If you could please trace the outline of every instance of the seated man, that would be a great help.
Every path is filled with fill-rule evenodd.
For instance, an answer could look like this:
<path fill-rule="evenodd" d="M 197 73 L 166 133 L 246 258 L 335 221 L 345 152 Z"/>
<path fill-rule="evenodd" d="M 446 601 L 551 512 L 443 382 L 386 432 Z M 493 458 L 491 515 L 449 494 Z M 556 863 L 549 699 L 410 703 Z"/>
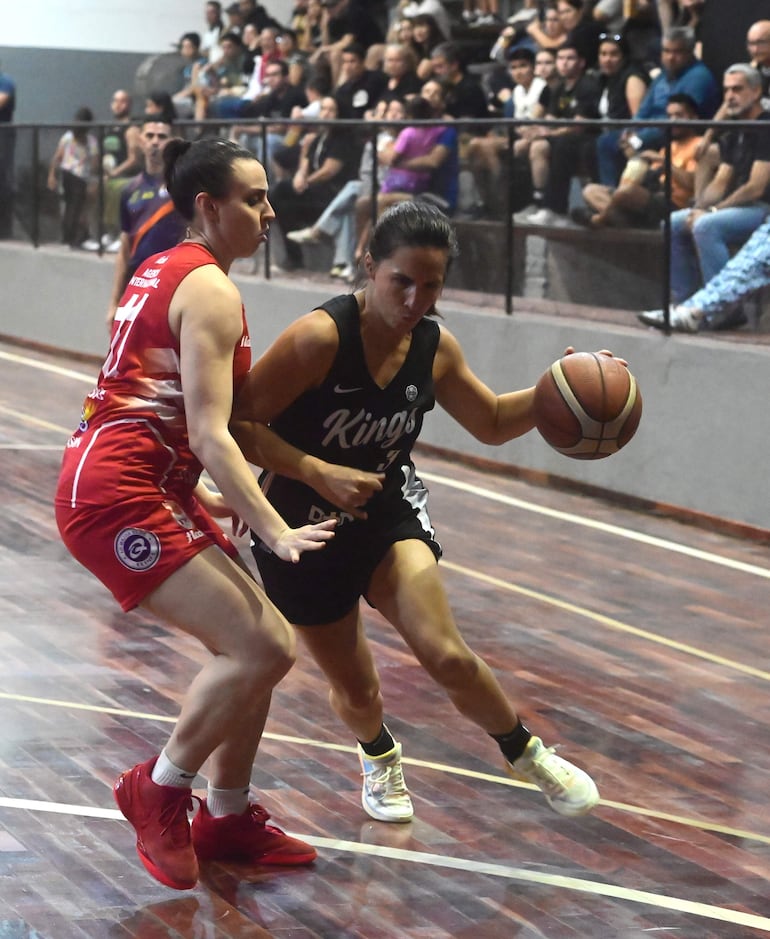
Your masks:
<path fill-rule="evenodd" d="M 295 109 L 305 107 L 308 102 L 304 91 L 289 82 L 289 64 L 283 60 L 269 62 L 263 78 L 269 89 L 268 93 L 261 95 L 254 101 L 249 101 L 241 111 L 242 117 L 255 118 L 265 118 L 271 121 L 265 129 L 265 152 L 263 152 L 263 135 L 260 125 L 233 125 L 230 130 L 230 137 L 255 152 L 259 160 L 263 162 L 269 174 L 272 174 L 272 162 L 275 151 L 284 144 L 288 128 L 288 121 Z"/>
<path fill-rule="evenodd" d="M 715 176 L 701 192 L 697 192 L 694 207 L 676 211 L 671 218 L 671 292 L 674 303 L 680 303 L 702 284 L 711 280 L 727 263 L 732 249 L 744 243 L 770 212 L 770 133 L 765 130 L 727 130 L 719 136 L 720 164 Z M 756 69 L 746 64 L 734 64 L 724 74 L 724 106 L 729 118 L 737 121 L 770 120 L 770 113 L 763 111 L 760 104 L 762 89 L 761 77 Z"/>
<path fill-rule="evenodd" d="M 483 136 L 475 136 L 470 139 L 467 149 L 468 161 L 485 215 L 500 218 L 507 205 L 501 183 L 503 176 L 503 159 L 508 147 L 508 132 L 505 128 L 500 132 L 494 131 Z M 544 100 L 548 100 L 544 93 L 547 87 L 545 80 L 535 75 L 535 54 L 530 48 L 520 47 L 510 52 L 508 69 L 514 85 L 507 95 L 504 88 L 497 96 L 503 101 L 503 117 L 519 120 L 529 120 L 542 117 L 545 113 Z M 528 150 L 537 130 L 530 125 L 517 128 L 513 148 L 513 173 L 509 182 L 514 191 L 514 212 L 531 203 L 532 191 Z"/>
<path fill-rule="evenodd" d="M 553 119 L 571 119 L 571 124 L 551 127 L 547 123 L 533 129 L 529 152 L 533 189 L 533 204 L 513 217 L 516 222 L 537 225 L 571 225 L 567 216 L 571 179 L 580 172 L 592 177 L 596 132 L 586 128 L 581 119 L 599 118 L 599 84 L 591 74 L 586 73 L 586 63 L 575 46 L 567 43 L 558 51 L 556 62 L 561 81 L 550 95 L 547 117 Z"/>
<path fill-rule="evenodd" d="M 664 119 L 666 115 L 666 105 L 672 93 L 687 93 L 696 101 L 700 117 L 704 119 L 712 118 L 717 108 L 719 97 L 717 83 L 706 65 L 694 56 L 695 38 L 693 31 L 684 27 L 672 27 L 664 33 L 661 55 L 661 71 L 651 83 L 634 117 L 638 120 L 650 121 Z M 597 154 L 601 178 L 606 180 L 619 178 L 629 154 L 629 149 L 656 149 L 662 145 L 662 135 L 660 129 L 649 127 L 622 134 L 619 139 L 606 139 L 601 142 Z"/>
<path fill-rule="evenodd" d="M 671 131 L 671 205 L 667 204 L 665 198 L 665 149 L 644 151 L 630 159 L 616 189 L 590 182 L 582 191 L 587 207 L 579 207 L 570 214 L 573 220 L 593 228 L 638 226 L 643 227 L 657 227 L 668 212 L 691 205 L 695 194 L 696 153 L 702 139 L 693 127 L 683 126 L 676 122 L 697 120 L 697 105 L 688 94 L 675 94 L 670 97 L 667 107 L 667 115 L 674 125 Z"/>

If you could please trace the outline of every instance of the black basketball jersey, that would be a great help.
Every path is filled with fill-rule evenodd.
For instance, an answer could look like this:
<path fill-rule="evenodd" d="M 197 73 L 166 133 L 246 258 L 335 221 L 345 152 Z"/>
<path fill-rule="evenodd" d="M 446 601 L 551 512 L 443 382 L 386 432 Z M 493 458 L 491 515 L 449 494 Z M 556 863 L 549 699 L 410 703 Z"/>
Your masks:
<path fill-rule="evenodd" d="M 406 467 L 411 467 L 411 451 L 422 427 L 424 415 L 435 405 L 432 370 L 440 332 L 437 323 L 430 319 L 422 319 L 413 330 L 410 347 L 400 369 L 385 388 L 380 388 L 374 381 L 366 365 L 360 329 L 360 315 L 356 297 L 351 294 L 335 297 L 320 306 L 335 322 L 339 336 L 339 346 L 333 364 L 321 385 L 304 393 L 271 423 L 271 427 L 285 440 L 299 449 L 328 462 L 387 474 L 383 491 L 374 496 L 366 508 L 370 515 L 379 508 L 384 509 L 390 495 L 402 496 Z M 307 522 L 306 509 L 297 505 L 297 500 L 306 506 L 308 499 L 318 506 L 320 497 L 303 484 L 269 473 L 264 473 L 261 482 L 271 501 L 292 526 Z"/>

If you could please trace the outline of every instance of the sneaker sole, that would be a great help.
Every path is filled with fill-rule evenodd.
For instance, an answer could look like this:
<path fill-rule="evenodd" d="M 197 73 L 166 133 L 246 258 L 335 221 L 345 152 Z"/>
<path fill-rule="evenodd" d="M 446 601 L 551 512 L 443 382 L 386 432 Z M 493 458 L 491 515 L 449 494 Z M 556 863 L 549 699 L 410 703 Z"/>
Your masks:
<path fill-rule="evenodd" d="M 192 881 L 176 881 L 155 865 L 152 860 L 142 851 L 138 838 L 136 844 L 137 855 L 145 868 L 152 877 L 165 886 L 177 890 L 188 890 L 194 888 L 197 883 L 197 878 Z M 122 785 L 125 775 L 121 775 L 113 788 L 113 794 L 119 809 L 129 823 L 133 825 L 129 812 L 129 801 L 126 795 L 126 786 Z"/>
<path fill-rule="evenodd" d="M 380 813 L 375 809 L 370 806 L 366 800 L 364 793 L 362 791 L 361 803 L 364 810 L 368 816 L 375 820 L 390 823 L 404 824 L 410 822 L 414 816 L 413 808 L 409 815 L 393 816 Z"/>

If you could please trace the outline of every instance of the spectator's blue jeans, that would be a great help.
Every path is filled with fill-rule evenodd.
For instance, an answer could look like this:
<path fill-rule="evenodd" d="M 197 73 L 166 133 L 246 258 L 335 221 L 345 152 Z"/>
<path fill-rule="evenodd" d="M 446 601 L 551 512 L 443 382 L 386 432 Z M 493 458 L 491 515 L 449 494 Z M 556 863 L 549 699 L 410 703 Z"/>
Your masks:
<path fill-rule="evenodd" d="M 621 129 L 614 129 L 601 132 L 596 141 L 598 179 L 600 183 L 613 189 L 617 187 L 619 180 L 627 161 L 625 156 L 620 149 L 619 144 L 622 133 Z"/>
<path fill-rule="evenodd" d="M 730 248 L 743 244 L 762 223 L 770 210 L 766 203 L 755 203 L 751 205 L 722 209 L 716 212 L 707 212 L 699 217 L 690 231 L 687 223 L 691 210 L 685 209 L 674 212 L 671 217 L 671 288 L 672 298 L 675 303 L 682 303 L 704 283 L 708 283 L 730 260 Z"/>
<path fill-rule="evenodd" d="M 315 223 L 313 227 L 333 238 L 335 243 L 334 260 L 335 265 L 341 264 L 346 265 L 353 263 L 355 247 L 355 207 L 357 198 L 362 192 L 363 184 L 359 179 L 348 181 L 332 200 Z"/>

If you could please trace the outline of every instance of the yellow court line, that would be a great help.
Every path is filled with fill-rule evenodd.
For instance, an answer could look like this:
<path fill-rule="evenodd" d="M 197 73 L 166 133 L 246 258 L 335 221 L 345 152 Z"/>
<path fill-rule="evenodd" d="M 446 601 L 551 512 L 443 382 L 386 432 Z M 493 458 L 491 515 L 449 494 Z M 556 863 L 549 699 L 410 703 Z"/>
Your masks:
<path fill-rule="evenodd" d="M 66 429 L 61 426 L 22 412 L 15 408 L 8 408 L 0 403 L 0 413 L 6 414 L 13 417 L 18 417 L 20 422 L 22 422 L 26 425 L 31 424 L 45 430 L 51 430 L 66 436 L 70 436 L 74 428 Z"/>
<path fill-rule="evenodd" d="M 619 632 L 625 633 L 684 653 L 765 681 L 770 681 L 770 672 L 765 671 L 706 651 L 685 643 L 627 624 L 615 619 L 532 589 L 513 584 L 496 577 L 442 559 L 441 567 L 485 583 L 500 589 L 519 594 L 591 620 Z"/>
<path fill-rule="evenodd" d="M 770 844 L 770 836 L 703 820 L 654 810 L 631 804 L 601 799 L 599 804 L 629 814 L 656 819 L 740 839 Z M 113 707 L 46 698 L 28 695 L 0 692 L 0 700 L 5 700 L 100 713 L 135 719 L 171 723 L 176 723 L 176 717 Z M 415 758 L 403 757 L 402 762 L 408 765 L 443 773 L 515 788 L 537 791 L 536 786 L 512 778 Z M 280 742 L 285 742 L 318 749 L 356 754 L 356 747 L 266 731 L 262 738 Z"/>
<path fill-rule="evenodd" d="M 479 861 L 375 844 L 368 844 L 291 832 L 317 848 L 429 866 L 458 871 L 473 875 L 491 876 L 524 883 L 546 886 L 634 903 L 770 932 L 770 919 L 755 914 L 685 899 L 583 878 L 494 863 Z M 37 811 L 123 821 L 123 815 L 116 809 L 103 809 L 86 806 L 0 797 L 0 807 L 29 811 Z"/>

